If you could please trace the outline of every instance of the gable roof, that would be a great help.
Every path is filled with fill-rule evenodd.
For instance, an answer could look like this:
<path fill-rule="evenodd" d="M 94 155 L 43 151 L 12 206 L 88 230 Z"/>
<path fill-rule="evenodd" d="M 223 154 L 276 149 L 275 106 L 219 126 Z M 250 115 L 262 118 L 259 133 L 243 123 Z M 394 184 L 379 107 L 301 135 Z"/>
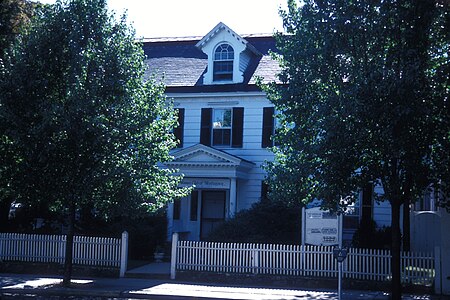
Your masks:
<path fill-rule="evenodd" d="M 244 82 L 237 84 L 203 85 L 203 75 L 206 71 L 208 63 L 208 57 L 197 47 L 203 43 L 216 30 L 228 30 L 224 23 L 219 23 L 213 30 L 204 37 L 164 38 L 147 39 L 143 41 L 143 49 L 147 59 L 148 68 L 146 76 L 150 76 L 155 75 L 158 80 L 162 80 L 166 86 L 166 92 L 216 92 L 239 91 L 253 91 L 260 90 L 256 85 L 256 77 L 262 77 L 264 82 L 276 81 L 276 75 L 280 69 L 277 62 L 270 57 L 269 51 L 276 51 L 275 40 L 272 35 L 249 35 L 237 36 L 243 40 L 254 55 L 251 58 L 249 65 L 244 73 Z"/>
<path fill-rule="evenodd" d="M 202 49 L 204 46 L 206 44 L 216 35 L 221 32 L 224 31 L 228 32 L 231 36 L 239 42 L 243 44 L 251 51 L 256 55 L 262 55 L 258 50 L 247 41 L 222 22 L 219 22 L 214 28 L 199 41 L 196 45 L 197 48 Z"/>

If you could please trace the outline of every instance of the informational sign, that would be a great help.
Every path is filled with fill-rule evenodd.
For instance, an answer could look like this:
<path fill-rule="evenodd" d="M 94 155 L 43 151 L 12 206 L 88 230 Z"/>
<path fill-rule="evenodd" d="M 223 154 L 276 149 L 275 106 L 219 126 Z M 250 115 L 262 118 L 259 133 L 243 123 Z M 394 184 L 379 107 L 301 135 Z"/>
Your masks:
<path fill-rule="evenodd" d="M 313 207 L 304 209 L 303 218 L 303 243 L 306 244 L 327 246 L 338 245 L 339 243 L 339 219 L 337 215 L 329 212 L 330 211 L 323 210 L 319 207 Z"/>

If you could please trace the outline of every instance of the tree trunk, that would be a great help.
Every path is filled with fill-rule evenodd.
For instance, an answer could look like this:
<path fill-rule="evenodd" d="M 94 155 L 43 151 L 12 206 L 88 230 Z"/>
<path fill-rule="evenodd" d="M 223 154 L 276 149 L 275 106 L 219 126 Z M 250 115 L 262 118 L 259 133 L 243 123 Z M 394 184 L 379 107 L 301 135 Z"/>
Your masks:
<path fill-rule="evenodd" d="M 391 214 L 392 212 L 391 221 L 392 238 L 391 253 L 392 282 L 391 293 L 391 299 L 396 300 L 400 300 L 402 292 L 401 279 L 401 272 L 400 268 L 401 264 L 401 243 L 400 220 L 400 203 L 399 199 L 393 199 L 391 202 Z"/>
<path fill-rule="evenodd" d="M 63 286 L 68 287 L 71 285 L 72 272 L 73 246 L 74 235 L 75 221 L 75 213 L 76 211 L 75 202 L 71 202 L 69 206 L 68 227 L 65 256 L 64 267 Z"/>

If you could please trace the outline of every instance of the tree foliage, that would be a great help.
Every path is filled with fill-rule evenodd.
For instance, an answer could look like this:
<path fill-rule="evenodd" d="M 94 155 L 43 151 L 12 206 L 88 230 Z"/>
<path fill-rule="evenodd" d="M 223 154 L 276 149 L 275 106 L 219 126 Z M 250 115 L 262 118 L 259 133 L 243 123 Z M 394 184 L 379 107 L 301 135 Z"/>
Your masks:
<path fill-rule="evenodd" d="M 370 182 L 381 185 L 385 193 L 377 196 L 379 201 L 389 201 L 392 209 L 393 298 L 398 300 L 400 283 L 399 262 L 400 240 L 399 214 L 401 204 L 409 205 L 431 186 L 442 200 L 448 199 L 450 182 L 449 177 L 450 134 L 449 117 L 449 6 L 441 2 L 427 1 L 304 1 L 300 3 L 290 0 L 287 12 L 281 13 L 287 34 L 278 36 L 279 61 L 282 68 L 280 78 L 286 85 L 269 85 L 264 88 L 279 111 L 282 126 L 277 137 L 276 160 L 268 165 L 269 179 L 275 197 L 279 195 L 306 202 L 315 198 L 322 199 L 325 207 L 336 210 L 356 201 L 358 190 Z"/>
<path fill-rule="evenodd" d="M 134 32 L 126 23 L 125 16 L 118 22 L 107 10 L 105 0 L 75 0 L 57 2 L 34 19 L 27 33 L 15 44 L 10 59 L 6 61 L 2 71 L 0 105 L 2 137 L 16 156 L 14 167 L 16 171 L 11 179 L 15 197 L 18 201 L 32 205 L 44 203 L 63 214 L 67 214 L 69 226 L 68 242 L 73 235 L 75 212 L 82 207 L 90 207 L 92 211 L 103 216 L 130 215 L 158 209 L 167 202 L 185 194 L 186 190 L 177 188 L 181 178 L 168 169 L 159 168 L 159 164 L 170 160 L 169 150 L 176 145 L 172 130 L 177 120 L 171 104 L 164 96 L 164 85 L 144 77 L 146 66 L 141 45 L 136 42 Z M 65 258 L 71 260 L 71 252 Z"/>
<path fill-rule="evenodd" d="M 33 14 L 35 4 L 25 0 L 4 0 L 0 2 L 0 57 L 3 57 L 4 51 L 11 45 L 15 38 L 21 31 L 29 22 Z"/>
<path fill-rule="evenodd" d="M 21 32 L 25 30 L 36 9 L 40 9 L 41 5 L 23 0 L 5 0 L 0 2 L 0 72 L 1 72 L 4 58 L 8 56 L 8 51 L 11 47 L 14 41 L 18 37 Z M 8 214 L 13 200 L 12 191 L 10 183 L 11 174 L 14 170 L 10 168 L 16 159 L 16 155 L 9 146 L 6 136 L 2 135 L 0 142 L 0 230 L 6 229 L 8 222 Z M 0 133 L 5 131 L 0 128 Z"/>

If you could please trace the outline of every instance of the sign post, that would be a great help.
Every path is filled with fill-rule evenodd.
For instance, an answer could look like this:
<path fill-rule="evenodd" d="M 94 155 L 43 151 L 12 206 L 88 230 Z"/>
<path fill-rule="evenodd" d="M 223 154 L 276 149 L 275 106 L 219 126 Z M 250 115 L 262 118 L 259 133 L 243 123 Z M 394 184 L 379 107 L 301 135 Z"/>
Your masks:
<path fill-rule="evenodd" d="M 338 299 L 341 300 L 342 298 L 342 284 L 343 268 L 342 264 L 345 259 L 346 259 L 348 252 L 347 248 L 346 248 L 337 247 L 333 249 L 333 257 L 337 260 L 338 264 Z"/>

